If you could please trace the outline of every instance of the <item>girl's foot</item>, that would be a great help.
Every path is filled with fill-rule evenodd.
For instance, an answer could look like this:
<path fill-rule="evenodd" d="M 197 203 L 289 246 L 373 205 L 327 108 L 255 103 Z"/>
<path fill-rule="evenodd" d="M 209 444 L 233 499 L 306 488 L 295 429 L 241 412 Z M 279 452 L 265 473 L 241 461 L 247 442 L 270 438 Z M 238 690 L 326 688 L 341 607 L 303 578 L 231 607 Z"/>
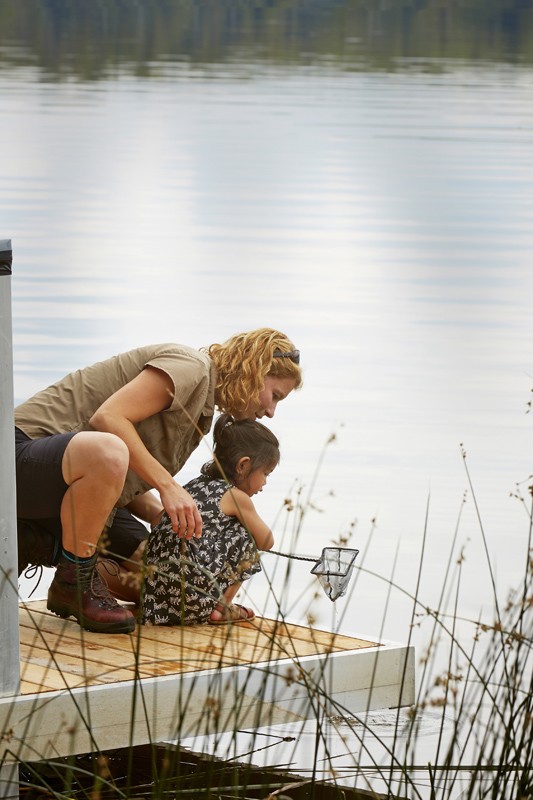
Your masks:
<path fill-rule="evenodd" d="M 251 621 L 256 616 L 253 610 L 242 605 L 235 603 L 229 606 L 217 604 L 212 612 L 208 623 L 212 625 L 217 625 L 240 622 L 247 621 Z"/>

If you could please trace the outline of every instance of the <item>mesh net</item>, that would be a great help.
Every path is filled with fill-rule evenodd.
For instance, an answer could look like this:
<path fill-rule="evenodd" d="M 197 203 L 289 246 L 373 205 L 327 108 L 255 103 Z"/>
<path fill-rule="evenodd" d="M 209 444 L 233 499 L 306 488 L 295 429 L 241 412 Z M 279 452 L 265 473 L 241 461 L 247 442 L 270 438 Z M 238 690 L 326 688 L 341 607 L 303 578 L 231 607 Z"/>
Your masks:
<path fill-rule="evenodd" d="M 326 594 L 333 601 L 346 594 L 348 584 L 353 571 L 353 566 L 359 551 L 354 549 L 334 547 L 323 548 L 321 556 L 312 569 L 311 573 L 316 575 Z"/>

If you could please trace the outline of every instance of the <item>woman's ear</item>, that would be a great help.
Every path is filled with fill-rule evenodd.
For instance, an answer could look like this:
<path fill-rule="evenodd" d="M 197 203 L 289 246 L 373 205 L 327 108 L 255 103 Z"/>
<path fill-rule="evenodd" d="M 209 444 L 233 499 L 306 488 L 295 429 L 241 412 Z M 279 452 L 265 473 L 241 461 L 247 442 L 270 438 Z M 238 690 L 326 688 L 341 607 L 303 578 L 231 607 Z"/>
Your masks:
<path fill-rule="evenodd" d="M 251 461 L 250 457 L 245 456 L 240 458 L 236 465 L 235 470 L 236 475 L 239 479 L 243 479 L 247 477 L 250 467 Z"/>

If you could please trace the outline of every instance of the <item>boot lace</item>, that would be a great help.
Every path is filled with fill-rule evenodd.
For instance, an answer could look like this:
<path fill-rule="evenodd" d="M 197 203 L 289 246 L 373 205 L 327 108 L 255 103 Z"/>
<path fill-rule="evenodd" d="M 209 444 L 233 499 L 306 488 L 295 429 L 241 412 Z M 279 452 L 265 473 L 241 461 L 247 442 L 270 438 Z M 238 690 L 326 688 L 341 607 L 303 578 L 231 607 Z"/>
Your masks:
<path fill-rule="evenodd" d="M 95 565 L 79 566 L 79 581 L 83 591 L 89 590 L 95 599 L 96 598 L 103 607 L 110 609 L 120 606 L 116 599 L 112 596 L 105 580 L 99 573 Z M 120 570 L 117 564 L 107 559 L 102 559 L 98 562 L 103 565 L 106 571 L 111 575 L 118 575 Z"/>
<path fill-rule="evenodd" d="M 22 573 L 24 578 L 30 581 L 37 575 L 38 576 L 37 581 L 31 592 L 28 596 L 28 600 L 30 599 L 37 589 L 42 579 L 43 573 L 43 566 L 38 564 L 30 564 Z"/>

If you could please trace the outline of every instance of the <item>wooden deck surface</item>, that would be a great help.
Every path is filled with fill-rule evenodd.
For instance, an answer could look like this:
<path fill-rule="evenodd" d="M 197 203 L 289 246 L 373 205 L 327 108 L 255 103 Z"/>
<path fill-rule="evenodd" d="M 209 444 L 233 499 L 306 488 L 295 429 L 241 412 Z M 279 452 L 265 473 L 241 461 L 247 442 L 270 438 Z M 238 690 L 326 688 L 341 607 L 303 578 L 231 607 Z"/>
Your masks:
<path fill-rule="evenodd" d="M 413 703 L 414 696 L 414 648 L 396 643 L 383 643 L 263 618 L 231 625 L 171 627 L 139 625 L 133 634 L 110 635 L 85 632 L 74 620 L 63 620 L 47 611 L 45 601 L 21 603 L 19 613 L 21 693 L 0 697 L 0 758 L 11 764 L 19 760 L 35 760 L 152 742 L 184 740 L 197 735 L 314 719 L 316 713 L 348 713 Z"/>
<path fill-rule="evenodd" d="M 373 648 L 377 646 L 376 642 L 262 618 L 232 625 L 171 627 L 138 626 L 132 635 L 97 634 L 85 631 L 73 620 L 63 620 L 47 611 L 45 601 L 35 601 L 20 605 L 21 694 L 31 694 L 164 676 L 198 672 L 225 667 L 237 667 L 260 663 Z"/>

